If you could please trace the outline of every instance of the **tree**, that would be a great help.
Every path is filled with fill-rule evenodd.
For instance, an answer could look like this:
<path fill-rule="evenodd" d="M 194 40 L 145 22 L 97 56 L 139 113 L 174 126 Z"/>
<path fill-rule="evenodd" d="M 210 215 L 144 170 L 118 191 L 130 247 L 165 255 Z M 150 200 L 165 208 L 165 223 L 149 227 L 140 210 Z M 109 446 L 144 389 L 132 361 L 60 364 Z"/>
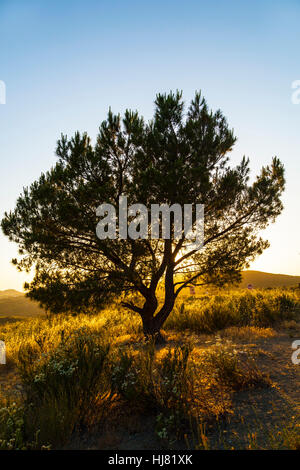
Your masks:
<path fill-rule="evenodd" d="M 185 115 L 181 92 L 156 95 L 154 119 L 147 123 L 136 112 L 126 111 L 123 119 L 109 111 L 107 119 L 101 124 L 96 144 L 92 146 L 89 136 L 78 132 L 70 139 L 62 135 L 56 150 L 58 161 L 46 174 L 42 174 L 18 199 L 15 210 L 5 214 L 2 223 L 3 233 L 19 245 L 20 259 L 13 261 L 21 271 L 35 266 L 35 278 L 26 286 L 29 296 L 51 312 L 81 311 L 91 307 L 96 308 L 113 295 L 122 295 L 124 307 L 140 314 L 145 335 L 159 335 L 160 329 L 172 310 L 179 293 L 188 286 L 210 283 L 220 285 L 239 280 L 241 270 L 267 247 L 268 243 L 259 237 L 258 232 L 277 217 L 283 207 L 280 199 L 284 186 L 284 168 L 276 156 L 270 165 L 263 168 L 252 184 L 249 183 L 249 160 L 244 157 L 238 166 L 230 168 L 228 154 L 237 140 L 221 111 L 211 112 L 200 93 L 196 93 Z M 141 203 L 149 207 L 153 204 L 205 204 L 205 239 L 201 250 L 190 249 L 184 234 L 177 240 L 172 229 L 170 239 L 98 239 L 95 232 L 97 223 L 96 208 L 102 203 L 113 203 L 117 208 L 120 195 L 128 196 L 128 204 Z M 164 282 L 164 301 L 159 305 L 157 294 L 158 286 Z"/>

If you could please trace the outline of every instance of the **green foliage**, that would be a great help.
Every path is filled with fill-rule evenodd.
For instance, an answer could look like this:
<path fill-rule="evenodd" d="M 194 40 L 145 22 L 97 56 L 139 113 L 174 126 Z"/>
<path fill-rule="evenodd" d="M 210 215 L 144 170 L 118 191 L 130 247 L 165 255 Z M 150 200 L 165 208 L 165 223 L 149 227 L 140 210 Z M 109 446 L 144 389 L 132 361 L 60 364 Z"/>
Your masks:
<path fill-rule="evenodd" d="M 27 443 L 26 441 L 24 425 L 24 407 L 19 405 L 15 403 L 1 403 L 0 412 L 0 450 L 25 450 L 38 447 L 36 442 Z M 37 433 L 38 437 L 38 430 Z"/>
<path fill-rule="evenodd" d="M 138 361 L 135 359 L 133 354 L 128 351 L 119 350 L 120 351 L 111 363 L 111 377 L 112 391 L 118 394 L 128 401 L 142 402 L 144 405 L 149 404 L 153 404 L 154 400 L 153 389 L 153 384 L 150 376 L 146 373 L 147 369 L 145 366 L 145 355 L 140 356 Z"/>
<path fill-rule="evenodd" d="M 100 338 L 86 329 L 82 329 L 75 332 L 73 337 L 66 338 L 62 335 L 60 344 L 52 351 L 43 353 L 43 342 L 39 342 L 39 347 L 34 348 L 30 345 L 20 348 L 18 366 L 26 394 L 27 413 L 26 418 L 26 430 L 31 435 L 37 427 L 40 431 L 40 438 L 42 442 L 59 443 L 66 442 L 77 427 L 90 424 L 93 414 L 99 418 L 99 411 L 106 394 L 104 384 L 103 367 L 109 351 L 109 346 Z"/>
<path fill-rule="evenodd" d="M 19 245 L 20 259 L 13 261 L 21 271 L 35 267 L 35 278 L 27 287 L 29 296 L 53 313 L 97 310 L 115 294 L 127 295 L 123 305 L 142 316 L 146 336 L 156 334 L 169 315 L 180 292 L 199 278 L 200 282 L 220 285 L 239 280 L 241 270 L 268 246 L 268 242 L 258 238 L 257 233 L 275 219 L 282 210 L 281 196 L 285 186 L 283 166 L 277 157 L 273 158 L 271 164 L 263 168 L 253 183 L 249 184 L 249 162 L 245 157 L 236 168 L 229 165 L 229 153 L 237 140 L 221 111 L 212 112 L 200 92 L 196 93 L 185 113 L 182 93 L 157 94 L 153 120 L 147 123 L 135 112 L 127 110 L 122 118 L 109 111 L 107 119 L 101 123 L 96 145 L 92 146 L 89 136 L 77 132 L 71 139 L 63 135 L 56 146 L 57 163 L 21 194 L 14 210 L 5 214 L 1 224 L 4 234 Z M 103 203 L 118 204 L 119 195 L 128 196 L 128 204 L 141 203 L 150 208 L 151 204 L 205 204 L 205 237 L 203 249 L 195 252 L 186 238 L 176 239 L 171 229 L 171 240 L 157 239 L 98 240 L 95 231 L 97 223 L 96 208 Z M 160 282 L 165 278 L 164 299 L 158 310 L 157 292 Z M 184 274 L 184 280 L 177 283 L 173 280 L 176 273 Z M 129 296 L 136 293 L 137 301 Z"/>
<path fill-rule="evenodd" d="M 165 411 L 158 414 L 156 418 L 156 422 L 155 431 L 158 437 L 164 446 L 169 449 L 175 444 L 178 438 L 179 432 L 179 422 L 182 418 L 176 411 L 170 412 Z"/>

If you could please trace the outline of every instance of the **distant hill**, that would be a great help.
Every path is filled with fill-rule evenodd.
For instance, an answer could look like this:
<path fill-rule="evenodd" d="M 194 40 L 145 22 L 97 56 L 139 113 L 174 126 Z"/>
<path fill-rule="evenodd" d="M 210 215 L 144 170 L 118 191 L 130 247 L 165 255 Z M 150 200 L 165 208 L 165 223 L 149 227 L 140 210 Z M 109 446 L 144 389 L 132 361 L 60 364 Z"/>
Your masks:
<path fill-rule="evenodd" d="M 242 281 L 239 287 L 245 288 L 248 284 L 252 284 L 253 286 L 258 288 L 275 287 L 286 287 L 297 286 L 300 282 L 300 276 L 296 276 L 281 274 L 275 274 L 249 270 L 242 273 Z"/>
<path fill-rule="evenodd" d="M 32 301 L 25 296 L 24 293 L 11 289 L 7 289 L 9 290 L 0 291 L 0 316 L 14 316 L 29 317 L 44 314 L 44 311 L 39 307 L 38 303 Z"/>
<path fill-rule="evenodd" d="M 0 317 L 28 317 L 37 316 L 45 314 L 44 310 L 39 307 L 38 303 L 32 301 L 26 297 L 24 293 L 11 289 L 0 291 Z M 246 288 L 248 284 L 252 284 L 254 288 L 279 287 L 286 287 L 297 286 L 300 282 L 300 276 L 295 276 L 280 274 L 275 274 L 251 270 L 242 272 L 242 281 L 238 287 Z"/>
<path fill-rule="evenodd" d="M 24 296 L 24 294 L 23 293 L 13 289 L 8 289 L 6 290 L 0 291 L 0 298 L 7 298 L 20 296 Z"/>

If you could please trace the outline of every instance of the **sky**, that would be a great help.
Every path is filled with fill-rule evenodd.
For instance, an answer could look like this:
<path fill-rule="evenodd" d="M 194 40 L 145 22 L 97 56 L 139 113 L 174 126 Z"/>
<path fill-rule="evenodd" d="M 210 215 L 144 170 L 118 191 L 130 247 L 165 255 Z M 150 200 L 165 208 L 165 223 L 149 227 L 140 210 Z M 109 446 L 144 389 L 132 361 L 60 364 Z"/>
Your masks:
<path fill-rule="evenodd" d="M 212 110 L 221 109 L 239 139 L 231 155 L 232 163 L 237 164 L 244 154 L 249 157 L 253 176 L 276 155 L 283 161 L 286 169 L 287 186 L 283 199 L 285 209 L 275 222 L 262 233 L 272 245 L 252 264 L 250 268 L 268 272 L 300 275 L 299 217 L 300 185 L 300 105 L 292 102 L 292 83 L 300 78 L 300 27 L 300 0 L 210 0 L 159 0 L 144 1 L 72 0 L 0 0 L 0 80 L 6 84 L 6 104 L 0 104 L 0 152 L 1 172 L 0 195 L 0 216 L 14 208 L 16 200 L 22 189 L 30 184 L 55 163 L 55 145 L 61 133 L 72 135 L 76 130 L 87 131 L 94 141 L 101 121 L 105 119 L 109 106 L 116 112 L 123 112 L 126 108 L 137 109 L 147 120 L 152 117 L 156 93 L 179 89 L 183 91 L 185 100 L 189 101 L 196 90 L 201 90 Z M 19 272 L 10 263 L 10 259 L 17 256 L 17 247 L 0 233 L 0 290 L 11 288 L 20 290 L 28 276 Z"/>

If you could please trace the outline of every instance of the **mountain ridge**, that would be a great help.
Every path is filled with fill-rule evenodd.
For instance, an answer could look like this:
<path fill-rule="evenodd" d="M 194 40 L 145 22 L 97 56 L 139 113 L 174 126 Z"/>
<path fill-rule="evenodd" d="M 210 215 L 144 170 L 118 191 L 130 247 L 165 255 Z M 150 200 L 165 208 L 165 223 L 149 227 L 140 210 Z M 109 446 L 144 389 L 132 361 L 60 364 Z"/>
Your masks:
<path fill-rule="evenodd" d="M 26 297 L 24 292 L 20 292 L 14 289 L 7 289 L 0 291 L 0 317 L 6 316 L 9 317 L 17 316 L 16 317 L 24 316 L 28 317 L 37 316 L 45 314 L 45 311 L 39 307 L 38 303 L 33 301 Z M 300 276 L 281 274 L 267 273 L 267 272 L 252 270 L 242 271 L 242 280 L 238 287 L 241 288 L 246 288 L 250 284 L 255 288 L 269 288 L 300 286 Z"/>
<path fill-rule="evenodd" d="M 279 287 L 288 287 L 297 286 L 300 282 L 300 276 L 284 274 L 279 274 L 269 273 L 261 271 L 252 270 L 242 271 L 242 281 L 238 286 L 242 288 L 247 287 L 248 284 L 252 284 L 254 288 Z"/>

